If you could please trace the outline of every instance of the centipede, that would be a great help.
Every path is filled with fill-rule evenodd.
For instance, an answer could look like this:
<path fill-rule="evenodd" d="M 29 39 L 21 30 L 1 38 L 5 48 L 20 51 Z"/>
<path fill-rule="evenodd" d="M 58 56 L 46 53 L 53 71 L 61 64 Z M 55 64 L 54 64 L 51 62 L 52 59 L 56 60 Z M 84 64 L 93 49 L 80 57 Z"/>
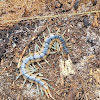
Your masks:
<path fill-rule="evenodd" d="M 64 40 L 64 36 L 61 35 L 57 33 L 58 34 L 54 33 L 52 33 L 48 35 L 45 39 L 41 49 L 39 52 L 28 54 L 27 56 L 23 57 L 21 62 L 20 63 L 19 70 L 20 68 L 20 75 L 22 75 L 24 79 L 30 81 L 28 82 L 34 83 L 38 85 L 42 88 L 45 93 L 47 97 L 48 98 L 53 96 L 51 95 L 49 87 L 47 83 L 42 76 L 41 78 L 38 73 L 33 73 L 37 70 L 34 70 L 34 72 L 31 72 L 29 69 L 30 64 L 37 62 L 40 62 L 42 60 L 46 59 L 46 58 L 50 53 L 50 48 L 51 48 L 53 43 L 55 42 L 53 41 L 56 41 L 60 43 L 62 48 L 63 48 L 63 51 L 65 55 L 69 55 L 68 54 L 70 51 L 67 46 L 66 43 L 65 38 Z"/>

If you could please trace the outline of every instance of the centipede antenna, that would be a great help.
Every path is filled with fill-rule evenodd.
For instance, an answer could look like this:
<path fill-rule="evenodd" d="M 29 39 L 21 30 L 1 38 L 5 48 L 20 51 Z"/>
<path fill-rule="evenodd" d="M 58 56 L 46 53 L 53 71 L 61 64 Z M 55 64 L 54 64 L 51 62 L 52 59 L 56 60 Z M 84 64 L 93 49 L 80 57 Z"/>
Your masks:
<path fill-rule="evenodd" d="M 15 82 L 22 74 L 20 73 L 16 78 Z"/>
<path fill-rule="evenodd" d="M 38 97 L 40 93 L 39 92 L 39 86 L 37 84 L 37 89 Z"/>
<path fill-rule="evenodd" d="M 33 84 L 33 82 L 31 82 L 29 90 L 30 88 L 31 90 L 31 88 Z"/>
<path fill-rule="evenodd" d="M 23 82 L 22 88 L 23 86 L 24 88 L 24 86 L 26 82 L 26 78 Z"/>
<path fill-rule="evenodd" d="M 43 89 L 40 87 L 41 95 L 42 97 L 44 94 Z"/>
<path fill-rule="evenodd" d="M 38 66 L 42 68 L 41 64 L 38 62 L 37 61 Z"/>
<path fill-rule="evenodd" d="M 49 27 L 47 25 L 47 29 L 49 33 L 50 35 L 51 33 Z"/>
<path fill-rule="evenodd" d="M 49 62 L 45 59 L 43 60 L 50 66 Z"/>
<path fill-rule="evenodd" d="M 43 44 L 38 36 L 38 39 L 41 45 Z"/>

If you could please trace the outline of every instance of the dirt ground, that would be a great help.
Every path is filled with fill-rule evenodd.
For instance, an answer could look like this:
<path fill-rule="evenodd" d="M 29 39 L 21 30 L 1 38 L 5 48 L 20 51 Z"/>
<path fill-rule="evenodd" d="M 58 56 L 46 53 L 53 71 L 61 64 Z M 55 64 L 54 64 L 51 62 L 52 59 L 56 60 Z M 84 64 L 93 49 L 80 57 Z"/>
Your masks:
<path fill-rule="evenodd" d="M 39 62 L 41 63 L 42 68 L 37 65 L 35 65 L 39 68 L 39 72 L 43 74 L 44 77 L 49 79 L 51 81 L 46 81 L 55 89 L 50 89 L 50 91 L 53 97 L 57 100 L 100 100 L 100 26 L 99 21 L 100 23 L 100 18 L 98 18 L 98 27 L 93 27 L 93 21 L 95 14 L 87 14 L 89 15 L 68 16 L 54 18 L 38 20 L 31 20 L 21 21 L 13 26 L 12 28 L 0 30 L 0 61 L 1 65 L 0 66 L 0 100 L 48 100 L 48 99 L 45 94 L 41 97 L 41 91 L 38 95 L 37 87 L 34 83 L 30 90 L 30 82 L 26 81 L 26 82 L 23 88 L 22 86 L 24 79 L 22 76 L 13 84 L 14 81 L 19 73 L 19 70 L 17 69 L 18 61 L 25 47 L 29 43 L 31 39 L 34 35 L 36 36 L 35 40 L 30 43 L 24 55 L 24 56 L 29 54 L 29 51 L 34 52 L 34 50 L 36 43 L 41 47 L 42 47 L 40 43 L 39 42 L 38 38 L 39 36 L 43 44 L 44 41 L 43 34 L 49 35 L 48 29 L 48 27 L 51 33 L 56 33 L 59 28 L 59 34 L 63 34 L 65 32 L 64 36 L 67 41 L 68 38 L 67 44 L 71 46 L 70 52 L 66 58 L 62 56 L 62 49 L 58 52 L 51 54 L 46 58 L 50 65 L 50 66 L 44 61 Z M 70 14 L 75 12 L 74 8 L 73 8 L 67 11 L 63 5 L 62 6 L 58 5 L 57 7 L 56 5 L 55 11 L 50 11 L 47 9 L 45 10 L 49 13 L 57 14 L 70 13 Z M 92 10 L 91 11 L 95 9 L 96 5 L 94 7 L 92 2 L 91 1 L 84 4 L 82 4 L 80 9 L 76 13 Z M 61 62 L 69 61 L 69 63 L 65 64 L 65 69 L 66 73 L 64 73 L 62 77 L 61 74 L 60 60 L 62 60 Z M 4 70 L 3 74 L 1 72 Z M 51 97 L 50 100 L 52 100 Z"/>

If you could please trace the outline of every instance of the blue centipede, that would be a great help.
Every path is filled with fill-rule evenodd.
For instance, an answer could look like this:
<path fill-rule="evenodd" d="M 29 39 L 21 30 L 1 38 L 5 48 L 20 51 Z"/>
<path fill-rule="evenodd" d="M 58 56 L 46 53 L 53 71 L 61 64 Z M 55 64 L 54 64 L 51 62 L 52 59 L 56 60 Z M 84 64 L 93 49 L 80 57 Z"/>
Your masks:
<path fill-rule="evenodd" d="M 66 43 L 64 39 L 64 37 L 59 34 L 51 34 L 45 38 L 45 41 L 42 48 L 40 52 L 33 54 L 31 54 L 23 58 L 21 63 L 20 66 L 20 71 L 24 78 L 31 82 L 33 82 L 37 84 L 41 87 L 42 87 L 42 88 L 47 96 L 47 97 L 51 96 L 50 91 L 46 82 L 40 77 L 35 74 L 30 73 L 29 69 L 28 71 L 28 67 L 31 63 L 36 62 L 38 62 L 46 58 L 47 56 L 48 54 L 49 56 L 50 49 L 52 45 L 55 40 L 61 43 L 61 44 L 63 48 L 63 50 L 66 55 L 70 52 L 66 45 Z"/>

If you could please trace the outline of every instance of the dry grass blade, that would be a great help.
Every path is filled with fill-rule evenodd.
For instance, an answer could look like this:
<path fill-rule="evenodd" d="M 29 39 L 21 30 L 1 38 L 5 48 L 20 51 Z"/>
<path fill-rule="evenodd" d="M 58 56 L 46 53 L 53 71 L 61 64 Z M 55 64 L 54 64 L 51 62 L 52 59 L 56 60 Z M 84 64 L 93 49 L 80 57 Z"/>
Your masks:
<path fill-rule="evenodd" d="M 14 22 L 18 22 L 22 20 L 31 20 L 35 19 L 40 20 L 49 18 L 53 18 L 62 17 L 69 16 L 67 17 L 71 16 L 75 16 L 82 15 L 82 16 L 94 13 L 100 13 L 100 10 L 96 11 L 91 11 L 79 13 L 63 14 L 53 15 L 43 16 L 39 16 L 33 17 L 35 16 L 29 17 L 23 17 L 19 19 L 15 20 L 8 20 L 0 21 L 5 24 L 5 23 Z"/>
<path fill-rule="evenodd" d="M 0 74 L 0 76 L 4 73 L 7 67 L 5 67 Z"/>

